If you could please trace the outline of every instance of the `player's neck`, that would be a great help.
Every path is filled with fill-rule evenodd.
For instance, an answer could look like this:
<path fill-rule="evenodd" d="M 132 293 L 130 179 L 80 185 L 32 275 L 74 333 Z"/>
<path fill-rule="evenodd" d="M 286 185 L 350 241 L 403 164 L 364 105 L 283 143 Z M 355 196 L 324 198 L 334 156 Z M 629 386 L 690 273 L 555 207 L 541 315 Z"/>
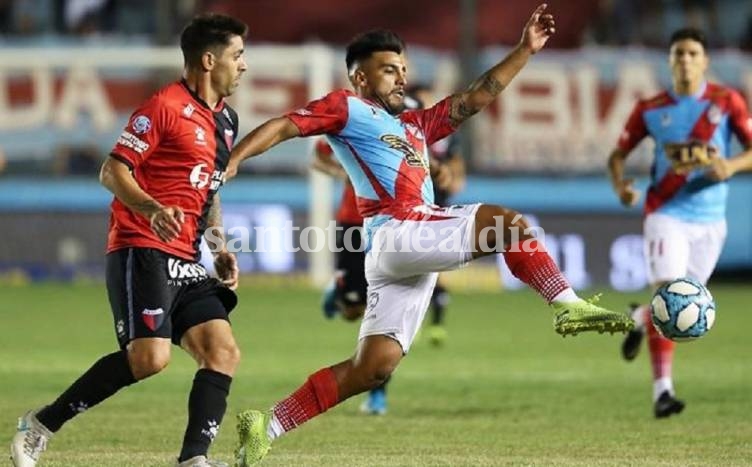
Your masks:
<path fill-rule="evenodd" d="M 691 96 L 697 94 L 702 88 L 704 84 L 704 80 L 693 82 L 675 80 L 673 86 L 675 94 L 680 95 L 687 96 Z"/>
<path fill-rule="evenodd" d="M 185 72 L 183 79 L 187 86 L 195 96 L 198 96 L 210 109 L 214 110 L 217 106 L 221 99 L 221 96 L 212 88 L 210 80 L 208 76 L 194 74 L 190 72 Z"/>

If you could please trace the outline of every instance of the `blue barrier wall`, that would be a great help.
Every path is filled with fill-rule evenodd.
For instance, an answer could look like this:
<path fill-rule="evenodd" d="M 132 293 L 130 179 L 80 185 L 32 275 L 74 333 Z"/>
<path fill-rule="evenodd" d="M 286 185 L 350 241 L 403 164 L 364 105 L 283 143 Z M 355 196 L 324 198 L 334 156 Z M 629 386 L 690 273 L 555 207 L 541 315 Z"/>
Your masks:
<path fill-rule="evenodd" d="M 480 202 L 505 205 L 527 213 L 622 214 L 626 216 L 640 216 L 640 208 L 626 209 L 620 206 L 605 177 L 549 178 L 524 177 L 520 178 L 492 178 L 470 177 L 463 192 L 456 197 L 454 202 L 461 203 Z M 107 209 L 112 196 L 92 178 L 58 180 L 21 178 L 5 178 L 0 180 L 0 212 L 42 212 L 46 211 L 99 212 Z M 298 212 L 308 209 L 309 193 L 307 179 L 298 177 L 248 177 L 235 180 L 221 190 L 223 203 L 262 204 L 286 204 Z M 752 267 L 752 181 L 752 177 L 737 177 L 730 182 L 731 188 L 728 206 L 728 237 L 719 267 Z M 648 180 L 640 179 L 637 184 L 643 191 Z"/>

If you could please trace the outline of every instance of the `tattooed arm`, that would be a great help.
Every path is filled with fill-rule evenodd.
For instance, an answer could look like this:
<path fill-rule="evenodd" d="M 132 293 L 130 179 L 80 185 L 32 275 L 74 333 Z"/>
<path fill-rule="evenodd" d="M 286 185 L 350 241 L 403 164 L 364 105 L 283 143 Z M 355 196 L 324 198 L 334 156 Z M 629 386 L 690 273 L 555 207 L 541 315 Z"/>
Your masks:
<path fill-rule="evenodd" d="M 237 289 L 239 272 L 235 255 L 228 251 L 225 239 L 222 217 L 220 198 L 218 193 L 215 193 L 212 198 L 211 205 L 207 214 L 207 228 L 204 236 L 211 251 L 214 257 L 214 265 L 217 275 L 222 282 L 232 290 Z"/>
<path fill-rule="evenodd" d="M 555 31 L 554 24 L 554 19 L 552 15 L 543 13 L 547 5 L 543 4 L 538 6 L 526 24 L 519 44 L 499 63 L 487 71 L 471 84 L 465 91 L 452 96 L 450 115 L 453 124 L 457 126 L 490 104 L 504 89 L 526 64 L 530 56 L 540 50 Z"/>

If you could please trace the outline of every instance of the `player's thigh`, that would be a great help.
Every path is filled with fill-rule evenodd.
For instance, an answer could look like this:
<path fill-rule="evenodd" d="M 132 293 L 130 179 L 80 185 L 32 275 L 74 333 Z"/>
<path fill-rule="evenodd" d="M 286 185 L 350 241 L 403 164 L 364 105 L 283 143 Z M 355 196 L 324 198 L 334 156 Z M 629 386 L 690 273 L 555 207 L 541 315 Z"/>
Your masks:
<path fill-rule="evenodd" d="M 727 228 L 725 220 L 718 222 L 691 226 L 691 235 L 689 259 L 687 275 L 696 279 L 704 284 L 708 281 L 714 270 L 724 245 L 727 233 Z"/>
<path fill-rule="evenodd" d="M 234 292 L 223 285 L 217 279 L 206 276 L 196 282 L 185 285 L 173 312 L 173 331 L 171 337 L 174 344 L 179 345 L 183 342 L 183 336 L 195 327 L 214 320 L 225 321 L 226 325 L 221 327 L 231 334 L 229 324 L 229 314 L 237 303 L 237 297 Z M 208 329 L 216 329 L 214 326 Z"/>
<path fill-rule="evenodd" d="M 407 277 L 434 272 L 448 271 L 463 267 L 472 259 L 475 237 L 475 216 L 480 204 L 431 209 L 426 209 L 422 218 L 417 220 L 390 221 L 376 231 L 371 252 L 376 260 L 377 266 L 384 274 L 394 278 Z"/>
<path fill-rule="evenodd" d="M 399 343 L 404 353 L 408 352 L 424 318 L 438 277 L 438 273 L 427 273 L 406 278 L 394 279 L 382 276 L 373 279 L 369 278 L 368 296 L 365 314 L 362 321 L 359 336 L 361 340 L 367 336 L 382 335 L 393 339 Z"/>
<path fill-rule="evenodd" d="M 649 214 L 644 221 L 644 253 L 647 265 L 649 279 L 651 284 L 669 281 L 687 275 L 690 255 L 690 243 L 688 234 L 683 223 L 675 218 L 660 214 Z"/>
<path fill-rule="evenodd" d="M 181 288 L 170 283 L 168 272 L 167 255 L 156 250 L 143 248 L 126 248 L 109 253 L 106 257 L 106 283 L 108 295 L 114 319 L 116 335 L 120 346 L 125 348 L 130 341 L 141 338 L 169 338 L 172 333 L 171 314 Z"/>

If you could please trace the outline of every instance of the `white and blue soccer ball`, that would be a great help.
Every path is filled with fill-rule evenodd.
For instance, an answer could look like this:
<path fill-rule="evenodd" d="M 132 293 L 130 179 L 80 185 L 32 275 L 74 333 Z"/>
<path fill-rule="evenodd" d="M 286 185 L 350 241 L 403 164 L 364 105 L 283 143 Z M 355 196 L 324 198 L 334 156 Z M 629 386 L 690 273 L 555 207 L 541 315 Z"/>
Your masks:
<path fill-rule="evenodd" d="M 716 307 L 713 297 L 705 286 L 694 279 L 688 278 L 680 278 L 665 284 L 656 291 L 651 302 L 652 322 L 662 336 L 675 341 L 688 341 L 702 337 L 711 329 L 715 321 Z"/>

